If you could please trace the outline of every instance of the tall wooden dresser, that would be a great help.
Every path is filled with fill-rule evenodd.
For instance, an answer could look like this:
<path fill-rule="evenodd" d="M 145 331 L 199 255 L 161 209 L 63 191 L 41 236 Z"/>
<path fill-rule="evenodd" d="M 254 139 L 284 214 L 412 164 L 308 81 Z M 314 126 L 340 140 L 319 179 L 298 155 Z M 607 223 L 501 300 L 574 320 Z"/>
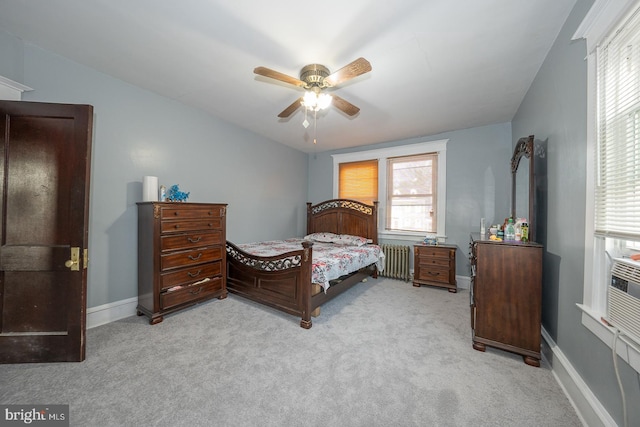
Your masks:
<path fill-rule="evenodd" d="M 534 366 L 540 366 L 541 324 L 541 299 L 543 246 L 535 243 L 507 242 L 497 242 L 472 234 L 470 260 L 472 272 L 471 277 L 471 320 L 473 348 L 482 352 L 489 346 L 522 355 L 525 363 Z"/>
<path fill-rule="evenodd" d="M 212 298 L 224 299 L 227 295 L 226 282 L 226 204 L 159 202 L 140 202 L 138 206 L 138 298 L 137 315 L 148 315 L 151 325 L 162 321 L 164 315 Z"/>

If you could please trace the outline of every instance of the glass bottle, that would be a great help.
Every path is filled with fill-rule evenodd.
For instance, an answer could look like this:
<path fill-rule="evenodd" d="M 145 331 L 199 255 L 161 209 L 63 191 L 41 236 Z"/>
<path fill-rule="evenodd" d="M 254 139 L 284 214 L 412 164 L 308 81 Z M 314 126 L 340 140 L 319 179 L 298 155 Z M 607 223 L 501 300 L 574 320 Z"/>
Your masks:
<path fill-rule="evenodd" d="M 513 220 L 513 218 L 509 218 L 508 221 L 504 234 L 504 240 L 507 241 L 514 241 L 515 239 L 515 228 Z"/>

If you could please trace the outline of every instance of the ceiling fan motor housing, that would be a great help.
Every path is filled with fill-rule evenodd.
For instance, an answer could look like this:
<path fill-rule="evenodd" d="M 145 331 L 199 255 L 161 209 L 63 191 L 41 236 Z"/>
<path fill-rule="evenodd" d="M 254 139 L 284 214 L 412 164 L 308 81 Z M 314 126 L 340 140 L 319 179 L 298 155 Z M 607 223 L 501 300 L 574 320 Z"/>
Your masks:
<path fill-rule="evenodd" d="M 330 74 L 328 68 L 320 64 L 311 64 L 302 68 L 300 75 L 300 80 L 304 81 L 307 85 L 307 88 L 317 87 L 322 88 L 326 86 L 324 82 L 325 78 Z"/>

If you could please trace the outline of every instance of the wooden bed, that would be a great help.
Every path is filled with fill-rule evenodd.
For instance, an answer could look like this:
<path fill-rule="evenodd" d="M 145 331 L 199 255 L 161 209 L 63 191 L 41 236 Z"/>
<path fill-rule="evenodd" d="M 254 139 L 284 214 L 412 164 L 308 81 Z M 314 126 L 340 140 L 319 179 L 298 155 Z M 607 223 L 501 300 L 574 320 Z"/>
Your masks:
<path fill-rule="evenodd" d="M 300 250 L 267 257 L 251 255 L 227 240 L 226 244 L 227 260 L 227 288 L 229 292 L 247 298 L 301 318 L 300 326 L 306 329 L 312 328 L 311 316 L 317 316 L 321 305 L 347 290 L 369 276 L 377 278 L 377 269 L 374 264 L 332 282 L 326 291 L 318 284 L 312 283 L 312 275 L 313 243 L 305 241 L 301 245 Z M 353 200 L 343 199 L 333 199 L 314 205 L 307 203 L 307 234 L 324 232 L 365 237 L 372 240 L 373 244 L 377 244 L 377 202 L 370 206 Z"/>

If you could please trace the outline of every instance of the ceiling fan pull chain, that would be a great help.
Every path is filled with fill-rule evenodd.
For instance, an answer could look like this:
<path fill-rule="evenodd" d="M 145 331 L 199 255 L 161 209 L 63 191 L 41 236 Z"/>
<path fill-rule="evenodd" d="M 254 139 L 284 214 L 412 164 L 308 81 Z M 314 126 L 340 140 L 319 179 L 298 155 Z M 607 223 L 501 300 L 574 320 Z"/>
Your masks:
<path fill-rule="evenodd" d="M 316 144 L 317 142 L 317 110 L 314 110 L 314 138 L 313 143 Z"/>
<path fill-rule="evenodd" d="M 308 110 L 305 106 L 304 110 L 305 118 L 304 116 L 303 126 L 306 130 L 307 127 L 308 129 L 309 123 L 307 119 L 307 112 Z"/>

